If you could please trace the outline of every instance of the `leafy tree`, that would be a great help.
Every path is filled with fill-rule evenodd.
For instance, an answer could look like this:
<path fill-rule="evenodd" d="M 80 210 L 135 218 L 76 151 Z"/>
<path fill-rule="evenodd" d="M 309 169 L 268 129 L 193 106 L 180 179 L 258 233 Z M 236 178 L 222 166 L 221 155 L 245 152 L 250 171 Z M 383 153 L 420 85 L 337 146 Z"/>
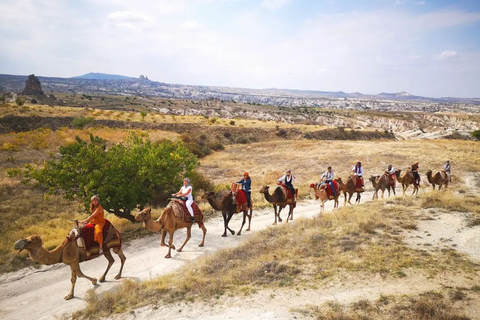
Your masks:
<path fill-rule="evenodd" d="M 60 157 L 56 159 L 52 158 L 39 168 L 28 166 L 25 172 L 25 182 L 36 182 L 50 194 L 62 194 L 68 199 L 80 199 L 88 210 L 89 198 L 96 193 L 100 196 L 102 205 L 105 210 L 118 216 L 134 221 L 131 211 L 138 206 L 142 207 L 149 202 L 165 201 L 173 191 L 177 190 L 184 176 L 190 176 L 193 170 L 198 164 L 198 159 L 180 142 L 174 142 L 167 140 L 160 143 L 154 143 L 134 135 L 130 135 L 125 145 L 118 144 L 108 148 L 106 140 L 90 135 L 90 141 L 85 141 L 76 136 L 76 142 L 60 148 Z"/>
<path fill-rule="evenodd" d="M 470 134 L 473 139 L 478 140 L 480 141 L 480 130 L 476 130 L 470 133 Z"/>

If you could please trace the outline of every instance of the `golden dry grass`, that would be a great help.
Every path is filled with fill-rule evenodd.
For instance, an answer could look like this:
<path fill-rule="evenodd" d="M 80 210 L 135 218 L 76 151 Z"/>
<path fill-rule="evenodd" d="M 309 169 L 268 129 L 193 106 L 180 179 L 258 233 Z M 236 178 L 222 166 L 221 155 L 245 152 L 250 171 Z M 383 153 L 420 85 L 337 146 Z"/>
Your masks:
<path fill-rule="evenodd" d="M 283 287 L 309 289 L 328 286 L 328 284 L 349 279 L 369 279 L 377 274 L 389 279 L 401 278 L 416 274 L 426 274 L 433 282 L 438 276 L 440 280 L 446 273 L 453 272 L 459 277 L 474 279 L 480 270 L 480 266 L 454 251 L 441 251 L 430 253 L 410 248 L 404 244 L 401 233 L 406 221 L 415 222 L 415 214 L 423 207 L 422 196 L 406 201 L 400 197 L 388 201 L 370 202 L 363 205 L 342 208 L 335 213 L 311 219 L 297 219 L 295 223 L 271 228 L 258 232 L 240 246 L 232 249 L 226 249 L 196 260 L 195 266 L 187 265 L 177 272 L 150 281 L 138 283 L 131 281 L 124 283 L 126 288 L 99 298 L 91 292 L 88 299 L 88 308 L 76 314 L 76 317 L 102 317 L 118 311 L 123 312 L 149 304 L 162 304 L 183 301 L 210 300 L 226 294 L 233 295 L 251 294 L 259 290 Z M 416 308 L 422 304 L 416 304 L 406 308 Z M 430 302 L 419 299 L 425 303 L 427 308 Z"/>

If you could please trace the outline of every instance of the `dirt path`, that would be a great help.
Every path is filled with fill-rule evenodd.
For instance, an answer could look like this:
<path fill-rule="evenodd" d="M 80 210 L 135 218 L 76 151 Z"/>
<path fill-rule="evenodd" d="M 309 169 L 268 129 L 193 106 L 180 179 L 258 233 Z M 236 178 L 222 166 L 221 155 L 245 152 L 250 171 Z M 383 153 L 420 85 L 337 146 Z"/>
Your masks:
<path fill-rule="evenodd" d="M 69 266 L 61 264 L 50 266 L 42 266 L 38 269 L 29 268 L 13 273 L 5 274 L 0 277 L 0 318 L 4 320 L 12 319 L 51 319 L 84 308 L 86 304 L 83 298 L 87 290 L 94 287 L 96 292 L 100 293 L 112 290 L 122 282 L 112 279 L 119 269 L 119 260 L 114 254 L 116 261 L 107 277 L 107 281 L 94 286 L 86 279 L 78 279 L 75 288 L 75 298 L 69 301 L 64 301 L 63 297 L 67 294 L 70 288 L 70 270 Z M 223 221 L 220 215 L 206 223 L 207 231 L 205 247 L 199 249 L 198 245 L 201 241 L 201 231 L 197 228 L 193 228 L 191 238 L 181 253 L 172 250 L 172 259 L 168 260 L 164 259 L 167 249 L 159 246 L 159 233 L 124 245 L 124 251 L 127 258 L 122 277 L 138 280 L 148 280 L 175 270 L 202 255 L 210 253 L 219 249 L 236 246 L 246 239 L 254 232 L 271 226 L 274 220 L 273 209 L 255 210 L 252 222 L 252 232 L 243 231 L 241 236 L 229 236 L 223 239 Z M 308 200 L 297 205 L 294 214 L 294 220 L 303 217 L 311 217 L 319 213 L 319 202 Z M 107 261 L 101 257 L 81 264 L 82 271 L 89 276 L 99 277 L 107 265 Z M 229 224 L 237 232 L 241 224 L 241 216 L 236 214 Z M 175 233 L 174 243 L 179 245 L 185 237 L 184 229 Z M 326 205 L 326 213 L 333 209 L 333 201 L 329 201 Z M 287 212 L 283 210 L 282 217 L 285 221 Z M 371 199 L 371 194 L 366 193 L 365 199 Z M 159 215 L 158 211 L 153 215 Z"/>

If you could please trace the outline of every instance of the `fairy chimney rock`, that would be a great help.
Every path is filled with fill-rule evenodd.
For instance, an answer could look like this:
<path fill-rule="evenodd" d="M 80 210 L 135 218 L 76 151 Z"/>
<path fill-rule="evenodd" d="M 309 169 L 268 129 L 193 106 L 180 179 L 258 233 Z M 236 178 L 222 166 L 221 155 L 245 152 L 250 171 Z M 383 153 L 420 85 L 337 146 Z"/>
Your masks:
<path fill-rule="evenodd" d="M 43 91 L 42 91 L 40 82 L 37 77 L 33 74 L 31 74 L 26 81 L 25 87 L 21 94 L 24 95 L 44 95 Z"/>

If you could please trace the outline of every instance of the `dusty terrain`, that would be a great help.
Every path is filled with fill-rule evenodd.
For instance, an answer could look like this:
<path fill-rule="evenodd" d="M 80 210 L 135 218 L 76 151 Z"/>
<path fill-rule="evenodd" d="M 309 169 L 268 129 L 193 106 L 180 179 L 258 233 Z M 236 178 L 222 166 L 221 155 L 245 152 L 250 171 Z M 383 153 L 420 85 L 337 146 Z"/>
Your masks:
<path fill-rule="evenodd" d="M 115 319 L 184 319 L 199 318 L 212 320 L 221 319 L 295 319 L 309 317 L 294 310 L 310 305 L 317 305 L 327 301 L 347 303 L 364 299 L 375 300 L 382 295 L 397 294 L 416 294 L 430 290 L 439 290 L 444 287 L 467 286 L 465 278 L 457 279 L 453 273 L 446 272 L 439 280 L 433 281 L 425 274 L 413 273 L 402 279 L 383 278 L 379 273 L 373 279 L 369 276 L 352 278 L 347 274 L 343 280 L 330 283 L 326 287 L 300 290 L 296 289 L 262 290 L 250 296 L 225 296 L 213 303 L 179 303 L 174 305 L 145 307 L 123 314 L 114 316 Z M 75 299 L 65 302 L 62 297 L 68 292 L 70 271 L 68 266 L 60 265 L 23 270 L 0 277 L 0 318 L 5 319 L 39 319 L 68 318 L 72 312 L 84 308 L 86 304 L 83 298 L 87 289 L 94 287 L 96 294 L 113 290 L 121 283 L 112 279 L 118 269 L 119 265 L 115 263 L 106 282 L 93 287 L 89 281 L 80 278 L 77 282 Z M 219 237 L 223 231 L 221 217 L 211 219 L 206 225 L 208 230 L 205 248 L 197 247 L 202 233 L 195 229 L 191 239 L 182 253 L 173 252 L 173 257 L 169 260 L 163 259 L 167 249 L 159 246 L 159 234 L 126 244 L 124 249 L 127 259 L 123 276 L 128 279 L 145 280 L 171 272 L 202 255 L 211 253 L 219 249 L 236 246 L 256 231 L 271 227 L 273 216 L 270 208 L 254 212 L 251 232 L 245 232 L 240 236 Z M 446 246 L 468 254 L 472 260 L 480 262 L 480 226 L 465 228 L 465 214 L 447 214 L 431 210 L 431 219 L 420 222 L 416 230 L 406 232 L 404 236 L 410 245 L 425 247 L 435 251 Z M 319 203 L 312 200 L 306 200 L 295 209 L 293 223 L 302 217 L 308 218 L 317 215 L 319 211 Z M 82 269 L 86 274 L 97 276 L 106 265 L 106 261 L 101 258 L 83 264 Z M 240 224 L 240 217 L 236 216 L 230 224 L 237 230 Z M 472 305 L 468 313 L 477 315 L 479 311 L 478 306 Z M 185 232 L 178 232 L 175 237 L 177 244 L 185 236 Z M 332 214 L 332 201 L 326 205 L 326 214 Z M 371 197 L 371 193 L 366 193 L 363 198 L 367 202 Z"/>

